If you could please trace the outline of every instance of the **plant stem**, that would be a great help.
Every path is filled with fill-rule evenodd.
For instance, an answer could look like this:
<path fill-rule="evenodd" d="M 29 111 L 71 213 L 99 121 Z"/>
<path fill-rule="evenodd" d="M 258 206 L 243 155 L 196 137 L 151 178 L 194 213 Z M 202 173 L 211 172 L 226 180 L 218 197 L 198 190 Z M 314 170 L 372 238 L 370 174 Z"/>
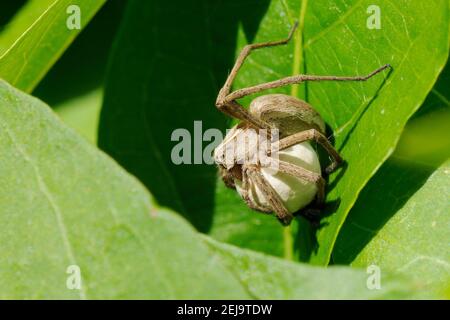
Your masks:
<path fill-rule="evenodd" d="M 301 66 L 304 62 L 303 41 L 303 34 L 304 24 L 308 0 L 302 0 L 299 16 L 299 24 L 297 32 L 298 32 L 294 39 L 294 54 L 293 69 L 292 71 L 293 75 L 299 74 L 301 71 Z M 293 260 L 294 252 L 294 241 L 292 233 L 292 227 L 288 226 L 283 229 L 283 232 L 284 258 L 288 260 Z M 299 97 L 299 86 L 294 84 L 291 88 L 291 95 L 295 97 Z M 303 96 L 305 96 L 306 90 L 306 86 L 303 93 Z"/>
<path fill-rule="evenodd" d="M 299 24 L 296 36 L 294 38 L 294 57 L 292 75 L 297 75 L 301 73 L 301 64 L 304 63 L 303 40 L 303 34 L 305 17 L 307 5 L 308 0 L 303 0 L 301 4 L 300 13 L 298 18 Z M 295 97 L 299 97 L 299 84 L 295 85 L 292 85 L 291 90 L 291 95 Z"/>
<path fill-rule="evenodd" d="M 293 241 L 292 230 L 291 225 L 290 225 L 283 228 L 283 234 L 284 254 L 284 258 L 287 260 L 293 260 Z"/>

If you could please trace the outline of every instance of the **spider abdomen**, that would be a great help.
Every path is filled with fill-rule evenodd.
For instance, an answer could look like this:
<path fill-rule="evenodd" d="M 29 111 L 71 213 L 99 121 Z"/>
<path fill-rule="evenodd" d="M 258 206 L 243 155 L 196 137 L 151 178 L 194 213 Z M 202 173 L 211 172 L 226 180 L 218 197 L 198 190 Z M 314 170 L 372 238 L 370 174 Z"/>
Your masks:
<path fill-rule="evenodd" d="M 255 98 L 251 103 L 249 109 L 252 114 L 280 131 L 280 136 L 286 136 L 310 129 L 315 129 L 322 133 L 325 133 L 325 125 L 323 120 L 319 113 L 314 108 L 304 101 L 288 95 L 280 94 L 270 94 Z"/>

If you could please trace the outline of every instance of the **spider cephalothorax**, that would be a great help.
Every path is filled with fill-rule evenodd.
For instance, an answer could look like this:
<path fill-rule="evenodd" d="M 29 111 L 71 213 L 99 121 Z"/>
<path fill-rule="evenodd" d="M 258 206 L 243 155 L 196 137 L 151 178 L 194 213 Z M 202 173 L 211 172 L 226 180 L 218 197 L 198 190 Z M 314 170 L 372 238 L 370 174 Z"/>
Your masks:
<path fill-rule="evenodd" d="M 330 173 L 336 169 L 343 160 L 325 136 L 325 125 L 320 115 L 306 102 L 291 96 L 280 94 L 263 95 L 253 100 L 248 110 L 243 108 L 236 100 L 264 90 L 307 81 L 364 81 L 390 66 L 386 65 L 365 76 L 347 77 L 304 75 L 297 75 L 231 92 L 231 86 L 246 57 L 255 49 L 289 43 L 295 29 L 295 24 L 286 40 L 248 45 L 244 47 L 218 96 L 216 103 L 218 109 L 230 116 L 242 121 L 230 130 L 223 141 L 215 150 L 214 158 L 219 167 L 223 181 L 228 187 L 235 188 L 250 208 L 263 212 L 274 212 L 282 223 L 286 225 L 290 223 L 294 214 L 315 200 L 319 208 L 325 201 L 325 183 L 317 154 L 310 144 L 311 141 L 321 145 L 328 153 L 332 160 L 331 164 L 325 169 L 325 173 Z"/>

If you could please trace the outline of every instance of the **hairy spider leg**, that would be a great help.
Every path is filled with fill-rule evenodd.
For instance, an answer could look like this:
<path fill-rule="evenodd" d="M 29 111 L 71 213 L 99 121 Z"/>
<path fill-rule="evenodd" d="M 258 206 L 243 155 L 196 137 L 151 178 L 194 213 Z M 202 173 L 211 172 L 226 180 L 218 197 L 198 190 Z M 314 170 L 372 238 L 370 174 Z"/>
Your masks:
<path fill-rule="evenodd" d="M 332 158 L 332 163 L 324 170 L 328 174 L 332 172 L 343 162 L 342 158 L 326 137 L 321 133 L 315 129 L 310 129 L 303 131 L 299 132 L 284 138 L 279 141 L 279 150 L 282 150 L 299 143 L 312 140 L 321 145 L 327 152 Z"/>
<path fill-rule="evenodd" d="M 298 24 L 297 21 L 292 28 L 287 38 L 279 41 L 271 41 L 262 43 L 250 44 L 245 46 L 240 53 L 224 85 L 219 93 L 216 101 L 216 105 L 219 110 L 230 116 L 249 123 L 256 128 L 260 128 L 271 129 L 270 125 L 253 115 L 236 101 L 227 98 L 231 91 L 232 85 L 239 71 L 245 60 L 250 54 L 254 50 L 262 48 L 288 44 L 291 39 Z"/>
<path fill-rule="evenodd" d="M 259 186 L 261 191 L 264 195 L 269 203 L 272 209 L 275 213 L 282 224 L 289 225 L 293 218 L 293 216 L 286 208 L 283 203 L 281 198 L 271 185 L 266 180 L 258 167 L 251 166 L 247 168 L 251 175 L 251 179 Z"/>
<path fill-rule="evenodd" d="M 254 50 L 262 48 L 288 44 L 291 39 L 299 23 L 295 23 L 286 39 L 274 41 L 246 45 L 242 50 L 237 59 L 224 85 L 218 95 L 216 102 L 216 107 L 221 111 L 230 116 L 246 122 L 257 128 L 271 129 L 269 124 L 253 115 L 240 104 L 236 100 L 261 91 L 304 82 L 307 81 L 365 81 L 384 70 L 391 67 L 388 63 L 364 76 L 342 76 L 320 75 L 298 75 L 286 77 L 281 79 L 241 89 L 231 92 L 232 85 L 237 75 L 245 60 L 250 54 Z"/>

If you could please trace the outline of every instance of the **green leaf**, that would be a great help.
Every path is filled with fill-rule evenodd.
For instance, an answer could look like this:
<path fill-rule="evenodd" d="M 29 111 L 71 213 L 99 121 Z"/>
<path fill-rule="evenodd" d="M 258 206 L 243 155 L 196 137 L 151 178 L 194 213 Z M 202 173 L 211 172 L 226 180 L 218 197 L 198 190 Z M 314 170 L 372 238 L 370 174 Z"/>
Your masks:
<path fill-rule="evenodd" d="M 98 10 L 102 7 L 106 0 L 31 0 L 21 10 L 0 39 L 0 45 L 4 48 L 9 48 L 4 52 L 0 52 L 0 77 L 24 91 L 31 92 L 52 66 L 80 32 L 78 29 L 70 30 L 66 23 L 70 16 L 67 12 L 67 8 L 72 5 L 79 6 L 81 14 L 81 28 L 85 27 Z"/>
<path fill-rule="evenodd" d="M 230 192 L 219 178 L 216 185 L 216 200 L 213 214 L 214 218 L 212 226 L 208 233 L 214 238 L 221 241 L 225 241 L 239 247 L 260 251 L 273 255 L 280 256 L 284 256 L 283 230 L 278 221 L 271 216 L 257 213 L 246 207 L 242 200 L 236 192 Z"/>
<path fill-rule="evenodd" d="M 37 1 L 31 0 L 33 1 L 25 1 L 25 3 L 22 3 L 13 17 L 6 25 L 2 30 L 0 34 L 0 55 L 7 51 L 22 34 L 41 16 L 45 9 L 52 5 L 55 0 L 47 0 Z"/>
<path fill-rule="evenodd" d="M 186 299 L 205 298 L 323 298 L 327 297 L 390 298 L 409 297 L 414 287 L 402 278 L 388 279 L 388 284 L 379 292 L 366 289 L 366 273 L 348 268 L 323 269 L 307 267 L 222 245 L 214 241 L 202 239 L 185 221 L 173 213 L 155 206 L 147 191 L 135 180 L 110 159 L 63 125 L 42 102 L 18 91 L 0 80 L 0 147 L 3 155 L 0 159 L 1 172 L 0 179 L 0 249 L 2 256 L 0 263 L 0 298 L 92 299 L 133 298 L 182 298 Z M 82 277 L 81 290 L 69 290 L 66 285 L 69 275 L 66 271 L 72 265 L 79 266 Z M 337 289 L 345 284 L 345 290 Z"/>
<path fill-rule="evenodd" d="M 353 262 L 357 265 L 362 265 L 366 263 L 374 243 L 375 248 L 381 248 L 381 237 L 391 237 L 392 225 L 396 224 L 395 215 L 404 215 L 403 211 L 410 201 L 416 201 L 416 195 L 421 189 L 428 188 L 425 183 L 441 163 L 450 157 L 448 139 L 446 139 L 450 117 L 450 110 L 448 101 L 450 93 L 448 92 L 450 64 L 448 62 L 437 82 L 424 103 L 408 123 L 396 149 L 393 155 L 380 169 L 363 190 L 348 217 L 337 240 L 333 255 L 333 262 L 340 264 L 349 264 Z M 404 231 L 396 235 L 403 243 L 401 252 L 412 250 L 411 236 L 416 241 L 420 241 L 420 249 L 431 253 L 435 250 L 446 251 L 446 247 L 441 238 L 428 231 L 427 227 L 430 223 L 426 221 L 418 233 L 412 233 L 410 228 L 406 235 Z M 419 278 L 429 282 L 429 291 L 443 291 L 447 290 L 444 279 L 438 279 L 442 274 L 442 270 L 435 272 L 421 272 L 425 262 L 419 262 L 406 271 L 415 278 Z M 406 264 L 410 258 L 406 255 L 399 255 L 394 259 L 388 258 L 382 262 L 386 268 L 397 269 L 398 265 L 402 263 Z M 436 199 L 432 194 L 422 205 L 429 205 L 427 212 L 432 208 Z M 448 224 L 449 216 L 444 214 L 440 218 L 440 224 Z M 373 260 L 380 261 L 381 254 L 374 250 Z M 418 224 L 420 220 L 415 218 L 414 223 Z"/>
<path fill-rule="evenodd" d="M 90 142 L 96 145 L 97 135 L 97 129 L 100 110 L 102 102 L 103 93 L 103 89 L 97 89 L 84 95 L 74 97 L 54 107 L 55 111 L 68 126 L 76 130 L 76 131 Z"/>
<path fill-rule="evenodd" d="M 428 166 L 437 167 L 450 157 L 450 141 L 447 136 L 450 122 L 450 92 L 448 89 L 450 86 L 450 62 L 447 62 L 446 66 L 440 76 L 424 103 L 408 123 L 402 135 L 394 154 L 396 158 L 399 158 Z M 420 148 L 416 147 L 420 144 Z"/>
<path fill-rule="evenodd" d="M 6 29 L 5 28 L 10 22 L 12 18 L 21 7 L 25 4 L 27 0 L 20 0 L 16 1 L 4 1 L 0 3 L 0 9 L 2 13 L 0 17 L 0 38 L 2 37 L 1 32 L 2 32 Z M 0 42 L 0 48 L 2 45 L 0 40 Z M 3 48 L 0 49 L 1 51 Z"/>
<path fill-rule="evenodd" d="M 233 246 L 224 244 L 205 237 L 206 242 L 219 254 L 220 259 L 236 276 L 247 290 L 249 294 L 258 299 L 399 299 L 419 297 L 420 282 L 413 283 L 405 278 L 392 273 L 383 273 L 380 290 L 370 290 L 367 285 L 368 274 L 362 269 L 332 266 L 327 268 L 311 266 L 292 262 L 248 250 L 244 250 Z"/>
<path fill-rule="evenodd" d="M 426 2 L 380 1 L 382 30 L 370 30 L 366 27 L 367 13 L 371 1 L 330 2 L 306 1 L 249 1 L 208 2 L 200 0 L 197 7 L 180 1 L 135 1 L 130 3 L 111 62 L 100 126 L 99 144 L 104 149 L 148 186 L 159 202 L 174 208 L 190 220 L 199 230 L 210 233 L 220 240 L 274 254 L 324 265 L 328 263 L 335 240 L 346 217 L 363 187 L 392 152 L 408 119 L 422 103 L 444 65 L 448 52 L 448 1 Z M 284 47 L 261 50 L 252 54 L 239 74 L 235 87 L 240 88 L 298 73 L 342 75 L 366 74 L 385 63 L 390 63 L 394 70 L 362 83 L 311 83 L 298 87 L 278 89 L 274 91 L 303 97 L 319 111 L 334 132 L 335 144 L 349 165 L 330 178 L 327 211 L 316 234 L 304 221 L 285 231 L 271 217 L 250 212 L 233 192 L 216 186 L 215 168 L 204 165 L 173 165 L 169 154 L 176 143 L 169 140 L 175 128 L 185 128 L 193 132 L 193 120 L 202 120 L 204 130 L 212 127 L 222 129 L 226 126 L 225 118 L 214 108 L 215 97 L 233 63 L 235 55 L 245 44 L 285 38 L 295 20 L 300 20 L 300 27 L 291 43 Z M 241 101 L 248 106 L 250 97 Z"/>
<path fill-rule="evenodd" d="M 224 132 L 228 125 L 228 119 L 215 109 L 214 103 L 217 93 L 234 61 L 236 31 L 241 20 L 250 34 L 255 32 L 267 1 L 251 1 L 240 4 L 236 1 L 196 1 L 194 5 L 185 1 L 152 1 L 138 0 L 129 3 L 111 59 L 109 72 L 106 83 L 104 104 L 99 125 L 99 145 L 147 186 L 160 204 L 170 207 L 185 216 L 200 230 L 206 232 L 211 228 L 214 210 L 217 204 L 215 189 L 217 174 L 215 166 L 202 164 L 176 166 L 171 159 L 171 151 L 176 143 L 171 141 L 172 132 L 179 128 L 186 128 L 193 133 L 194 120 L 202 120 L 203 131 L 212 128 L 219 128 Z M 251 213 L 239 200 L 241 211 Z M 235 13 L 236 3 L 241 10 Z M 237 218 L 240 213 L 233 209 Z M 272 223 L 271 216 L 265 219 Z"/>
<path fill-rule="evenodd" d="M 127 0 L 115 0 L 111 1 L 107 1 L 103 7 L 99 10 L 95 16 L 77 37 L 33 91 L 33 95 L 41 99 L 54 108 L 61 104 L 78 97 L 86 95 L 104 85 L 109 54 L 123 15 L 124 10 Z"/>
<path fill-rule="evenodd" d="M 154 205 L 153 200 L 141 184 L 123 170 L 112 160 L 62 124 L 46 105 L 0 81 L 0 145 L 3 155 L 0 159 L 0 202 L 0 249 L 2 256 L 0 263 L 0 299 L 97 299 L 162 298 L 166 299 L 285 298 L 406 298 L 415 296 L 418 283 L 407 281 L 402 277 L 390 275 L 383 277 L 383 290 L 369 290 L 366 285 L 367 273 L 349 268 L 328 268 L 310 267 L 246 251 L 202 237 L 178 215 Z M 68 266 L 78 266 L 82 276 L 81 290 L 68 289 L 67 283 L 73 277 Z"/>
<path fill-rule="evenodd" d="M 422 103 L 444 65 L 448 54 L 448 3 L 444 0 L 429 6 L 405 1 L 384 1 L 380 3 L 384 26 L 375 32 L 366 29 L 364 21 L 366 17 L 365 11 L 371 2 L 359 2 L 345 9 L 344 19 L 338 19 L 337 11 L 333 11 L 332 23 L 320 31 L 308 33 L 308 24 L 305 28 L 305 57 L 308 73 L 351 74 L 366 73 L 362 70 L 370 70 L 386 61 L 392 64 L 394 70 L 385 83 L 378 79 L 374 79 L 370 82 L 342 86 L 338 84 L 314 85 L 307 86 L 309 100 L 321 113 L 334 130 L 337 146 L 348 163 L 348 168 L 328 196 L 328 201 L 340 201 L 337 210 L 322 221 L 325 226 L 317 234 L 319 247 L 310 259 L 314 263 L 326 263 L 329 258 L 334 242 L 347 214 L 364 185 L 393 150 L 407 120 Z M 320 12 L 322 8 L 318 6 L 311 12 Z M 445 30 L 441 33 L 434 33 L 435 28 Z M 311 26 L 317 20 L 311 18 Z M 430 33 L 434 34 L 435 38 L 429 38 Z M 336 182 L 335 175 L 332 184 Z"/>
<path fill-rule="evenodd" d="M 449 186 L 450 160 L 444 164 L 430 176 L 423 186 L 420 186 L 426 178 L 431 169 L 400 166 L 391 159 L 365 188 L 348 218 L 338 239 L 333 256 L 334 263 L 347 263 L 351 262 L 352 266 L 364 267 L 370 264 L 375 264 L 384 270 L 401 272 L 413 279 L 421 279 L 424 283 L 424 289 L 430 293 L 435 292 L 449 296 L 450 292 L 450 261 L 448 253 L 448 240 L 450 236 L 450 207 L 448 202 Z"/>
<path fill-rule="evenodd" d="M 63 121 L 91 142 L 96 144 L 97 138 L 99 116 L 103 98 L 103 86 L 108 56 L 114 37 L 119 25 L 126 0 L 116 0 L 107 2 L 83 31 L 75 40 L 33 92 L 33 95 L 50 104 Z"/>
<path fill-rule="evenodd" d="M 220 264 L 215 255 L 198 237 L 197 233 L 177 215 L 156 206 L 145 188 L 112 160 L 65 126 L 42 102 L 18 91 L 0 80 L 0 171 L 0 251 L 2 255 L 0 262 L 0 299 L 21 298 L 71 299 L 84 298 L 94 299 L 107 298 L 190 298 L 250 298 L 230 272 Z M 70 265 L 80 266 L 82 281 L 82 290 L 69 290 L 66 285 L 69 275 L 65 272 Z"/>

